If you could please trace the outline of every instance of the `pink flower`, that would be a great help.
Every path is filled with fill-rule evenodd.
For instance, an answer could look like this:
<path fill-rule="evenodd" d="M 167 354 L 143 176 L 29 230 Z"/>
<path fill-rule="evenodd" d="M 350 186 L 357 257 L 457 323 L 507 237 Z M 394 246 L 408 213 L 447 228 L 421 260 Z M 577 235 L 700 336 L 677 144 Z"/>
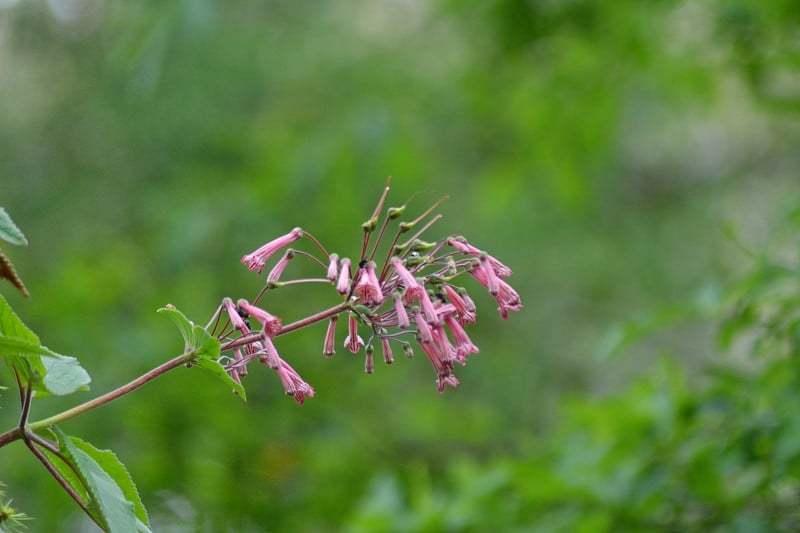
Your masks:
<path fill-rule="evenodd" d="M 433 340 L 431 329 L 430 327 L 423 317 L 419 309 L 415 308 L 414 313 L 419 335 L 420 342 L 424 344 L 430 344 Z"/>
<path fill-rule="evenodd" d="M 266 365 L 273 369 L 277 369 L 281 360 L 277 351 L 269 336 L 264 335 L 262 338 L 264 343 L 264 347 L 262 350 L 262 354 L 261 361 Z"/>
<path fill-rule="evenodd" d="M 338 318 L 338 314 L 330 317 L 329 323 L 324 343 L 323 352 L 324 356 L 331 356 L 335 354 L 334 343 L 335 345 L 335 331 Z"/>
<path fill-rule="evenodd" d="M 287 395 L 293 396 L 295 400 L 298 404 L 303 404 L 306 398 L 310 398 L 314 396 L 314 391 L 312 387 L 302 379 L 296 371 L 287 363 L 283 359 L 279 359 L 279 366 L 275 369 L 281 381 Z"/>
<path fill-rule="evenodd" d="M 340 269 L 336 289 L 338 293 L 343 295 L 348 293 L 350 290 L 350 266 L 351 262 L 349 258 L 342 258 L 340 264 L 341 268 Z"/>
<path fill-rule="evenodd" d="M 358 334 L 358 324 L 355 315 L 350 314 L 348 324 L 348 335 L 345 339 L 344 346 L 348 348 L 354 354 L 359 352 L 361 346 L 364 346 L 364 341 Z"/>
<path fill-rule="evenodd" d="M 502 280 L 498 280 L 498 293 L 494 296 L 499 305 L 498 309 L 503 319 L 508 319 L 508 311 L 519 311 L 522 307 L 520 296 L 513 288 Z"/>
<path fill-rule="evenodd" d="M 391 260 L 393 266 L 405 289 L 404 300 L 407 305 L 410 305 L 419 298 L 421 294 L 425 293 L 425 290 L 419 282 L 406 268 L 401 260 L 395 256 Z"/>
<path fill-rule="evenodd" d="M 394 361 L 393 355 L 390 344 L 389 339 L 385 337 L 381 337 L 381 341 L 384 359 L 385 364 L 392 364 Z"/>
<path fill-rule="evenodd" d="M 291 260 L 294 256 L 294 252 L 290 248 L 283 256 L 270 272 L 267 277 L 267 283 L 274 283 L 278 282 L 283 271 L 288 264 L 289 260 Z"/>
<path fill-rule="evenodd" d="M 432 334 L 434 341 L 437 345 L 444 361 L 452 362 L 454 361 L 463 364 L 465 363 L 465 358 L 459 356 L 455 348 L 450 341 L 444 329 L 441 325 L 432 326 Z"/>
<path fill-rule="evenodd" d="M 476 317 L 474 311 L 474 306 L 471 310 L 467 303 L 458 293 L 454 288 L 449 285 L 445 285 L 444 288 L 445 293 L 448 299 L 455 307 L 458 314 L 458 318 L 461 324 L 474 323 L 476 322 Z"/>
<path fill-rule="evenodd" d="M 337 280 L 338 274 L 338 262 L 339 258 L 337 254 L 334 253 L 329 256 L 329 265 L 327 271 L 326 278 L 331 281 Z"/>
<path fill-rule="evenodd" d="M 427 292 L 428 291 L 422 291 L 419 298 L 420 304 L 426 320 L 430 324 L 437 324 L 442 323 L 431 300 Z"/>
<path fill-rule="evenodd" d="M 230 298 L 227 297 L 223 299 L 222 305 L 226 311 L 231 322 L 235 328 L 243 334 L 249 332 L 249 329 Z"/>
<path fill-rule="evenodd" d="M 453 388 L 456 388 L 460 383 L 458 379 L 451 373 L 449 374 L 440 374 L 437 378 L 437 388 L 438 392 L 443 393 L 446 385 L 448 385 Z"/>
<path fill-rule="evenodd" d="M 384 297 L 376 273 L 376 263 L 369 261 L 365 268 L 359 269 L 360 275 L 355 287 L 354 292 L 359 299 L 367 306 L 378 305 L 384 301 Z"/>
<path fill-rule="evenodd" d="M 448 245 L 449 245 L 462 253 L 471 255 L 475 257 L 479 257 L 486 253 L 481 250 L 469 244 L 464 237 L 455 237 L 447 240 Z M 507 266 L 495 258 L 487 254 L 488 260 L 497 276 L 502 277 L 507 277 L 512 274 L 512 270 Z"/>
<path fill-rule="evenodd" d="M 274 337 L 280 332 L 282 327 L 280 319 L 279 319 L 266 311 L 250 304 L 246 299 L 238 299 L 237 304 L 238 308 L 253 317 L 263 325 L 263 329 L 268 337 Z"/>
<path fill-rule="evenodd" d="M 408 328 L 410 324 L 409 318 L 402 300 L 402 296 L 399 291 L 395 291 L 392 296 L 394 301 L 397 318 L 397 323 L 398 327 L 403 328 Z"/>
<path fill-rule="evenodd" d="M 266 262 L 276 251 L 297 240 L 303 236 L 303 230 L 299 227 L 294 229 L 286 235 L 277 238 L 267 243 L 253 252 L 242 257 L 241 262 L 247 264 L 249 270 L 256 271 L 260 274 L 264 267 Z"/>
<path fill-rule="evenodd" d="M 459 357 L 463 359 L 470 353 L 479 353 L 479 350 L 477 346 L 473 344 L 465 331 L 459 322 L 451 316 L 445 317 L 445 322 L 451 333 L 456 344 L 456 351 Z"/>
<path fill-rule="evenodd" d="M 491 269 L 484 269 L 482 265 L 476 265 L 468 271 L 471 275 L 493 295 L 497 293 L 498 289 L 498 285 L 497 283 L 498 279 Z"/>
<path fill-rule="evenodd" d="M 469 272 L 476 280 L 487 288 L 499 305 L 498 310 L 503 318 L 507 320 L 509 311 L 518 311 L 522 308 L 520 296 L 511 286 L 504 281 L 486 273 L 492 270 L 479 265 L 474 267 Z M 490 287 L 493 284 L 494 293 Z"/>

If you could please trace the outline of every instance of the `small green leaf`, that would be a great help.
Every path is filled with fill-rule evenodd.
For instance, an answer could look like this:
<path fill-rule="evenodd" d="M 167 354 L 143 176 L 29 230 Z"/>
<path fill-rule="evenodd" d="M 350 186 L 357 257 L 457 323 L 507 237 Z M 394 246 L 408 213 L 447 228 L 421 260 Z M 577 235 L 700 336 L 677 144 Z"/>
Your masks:
<path fill-rule="evenodd" d="M 159 313 L 164 313 L 171 318 L 178 328 L 184 340 L 186 352 L 191 352 L 196 359 L 206 359 L 215 360 L 219 357 L 220 351 L 220 346 L 218 341 L 214 338 L 203 328 L 194 324 L 190 321 L 178 310 L 173 306 L 169 305 L 158 310 Z"/>
<path fill-rule="evenodd" d="M 0 207 L 0 239 L 4 240 L 7 242 L 18 245 L 27 245 L 28 242 L 21 230 L 16 226 L 4 208 Z"/>
<path fill-rule="evenodd" d="M 206 369 L 223 381 L 232 388 L 235 393 L 239 395 L 242 399 L 246 401 L 246 393 L 244 388 L 241 384 L 236 382 L 225 370 L 223 366 L 215 360 L 207 359 L 201 359 L 197 361 L 197 366 Z"/>
<path fill-rule="evenodd" d="M 41 359 L 46 371 L 42 382 L 47 391 L 55 395 L 65 395 L 70 394 L 78 390 L 87 390 L 91 379 L 89 375 L 80 365 L 77 359 L 73 357 L 61 356 L 56 358 L 48 357 Z"/>
<path fill-rule="evenodd" d="M 14 312 L 4 298 L 0 294 L 0 340 L 7 339 L 11 339 L 24 342 L 19 346 L 41 346 L 40 340 L 19 318 Z M 0 346 L 0 355 L 7 355 L 5 354 Z M 13 350 L 11 353 L 16 354 Z"/>
<path fill-rule="evenodd" d="M 73 488 L 87 500 L 88 512 L 107 532 L 150 532 L 147 515 L 136 488 L 127 470 L 111 451 L 96 449 L 90 444 L 77 438 L 68 436 L 59 428 L 54 425 L 51 429 L 57 439 L 60 455 L 68 464 L 48 453 L 55 466 Z"/>

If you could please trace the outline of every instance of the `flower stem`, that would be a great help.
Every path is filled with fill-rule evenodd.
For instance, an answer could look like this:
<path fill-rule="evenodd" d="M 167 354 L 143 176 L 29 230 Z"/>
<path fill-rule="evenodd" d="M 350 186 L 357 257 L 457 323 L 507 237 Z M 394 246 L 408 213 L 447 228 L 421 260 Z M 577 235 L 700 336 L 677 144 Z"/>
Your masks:
<path fill-rule="evenodd" d="M 101 396 L 77 406 L 45 419 L 29 424 L 28 427 L 32 432 L 67 420 L 110 402 L 140 387 L 167 372 L 185 363 L 191 359 L 192 354 L 185 353 L 162 364 L 130 382 L 120 387 Z M 3 444 L 2 435 L 0 435 L 0 447 Z"/>

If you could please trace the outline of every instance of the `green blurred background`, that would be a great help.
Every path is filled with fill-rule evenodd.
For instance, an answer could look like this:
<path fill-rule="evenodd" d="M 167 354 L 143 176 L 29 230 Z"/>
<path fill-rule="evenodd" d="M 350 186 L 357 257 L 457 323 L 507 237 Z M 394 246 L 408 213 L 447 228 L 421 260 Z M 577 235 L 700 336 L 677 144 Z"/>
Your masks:
<path fill-rule="evenodd" d="M 800 6 L 789 0 L 590 1 L 550 0 L 290 2 L 2 0 L 0 4 L 0 201 L 27 235 L 30 247 L 6 249 L 33 295 L 29 302 L 4 286 L 3 294 L 49 348 L 78 357 L 93 377 L 92 392 L 35 402 L 36 419 L 115 387 L 179 352 L 180 340 L 156 309 L 169 302 L 204 324 L 223 296 L 252 297 L 263 282 L 238 263 L 242 254 L 300 225 L 341 255 L 357 255 L 362 221 L 370 214 L 388 175 L 393 177 L 390 206 L 414 196 L 412 213 L 448 193 L 444 219 L 429 235 L 464 234 L 511 266 L 525 309 L 503 322 L 488 294 L 472 291 L 482 313 L 471 334 L 482 350 L 459 374 L 463 386 L 439 396 L 429 364 L 419 357 L 363 374 L 363 359 L 340 350 L 330 361 L 321 357 L 324 324 L 279 340 L 281 352 L 318 393 L 301 407 L 286 397 L 272 372 L 254 370 L 246 381 L 250 400 L 245 404 L 208 376 L 184 369 L 163 377 L 139 392 L 66 424 L 67 430 L 119 455 L 136 480 L 157 531 L 478 531 L 482 530 L 599 531 L 730 528 L 751 531 L 781 529 L 772 507 L 739 517 L 743 496 L 727 497 L 728 483 L 676 490 L 671 500 L 659 483 L 651 502 L 632 503 L 646 488 L 618 480 L 643 479 L 631 461 L 654 451 L 642 436 L 664 410 L 629 411 L 660 402 L 655 383 L 679 381 L 682 398 L 697 399 L 694 377 L 720 354 L 712 335 L 727 286 L 753 264 L 741 247 L 762 251 L 800 199 Z M 30 531 L 92 531 L 70 500 L 20 444 L 0 453 L 0 475 L 18 507 L 36 517 Z M 288 322 L 335 300 L 328 290 L 287 289 L 270 308 Z M 681 431 L 669 425 L 657 464 L 683 457 Z M 3 394 L 2 430 L 16 422 L 15 393 Z M 691 515 L 677 503 L 696 497 L 712 503 Z M 759 477 L 750 491 L 772 494 L 774 480 Z M 606 476 L 595 459 L 618 452 Z M 591 425 L 601 437 L 579 436 Z"/>

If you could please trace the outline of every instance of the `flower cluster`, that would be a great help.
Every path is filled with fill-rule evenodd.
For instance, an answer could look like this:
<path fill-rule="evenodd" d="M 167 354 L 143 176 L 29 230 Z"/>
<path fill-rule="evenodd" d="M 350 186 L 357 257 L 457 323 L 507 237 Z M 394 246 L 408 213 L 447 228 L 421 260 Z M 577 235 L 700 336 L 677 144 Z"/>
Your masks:
<path fill-rule="evenodd" d="M 511 312 L 522 308 L 519 294 L 503 279 L 513 274 L 509 267 L 459 236 L 431 242 L 421 240 L 422 236 L 442 215 L 431 216 L 444 198 L 412 221 L 398 222 L 407 206 L 383 208 L 388 189 L 387 185 L 372 216 L 363 225 L 362 253 L 357 261 L 328 252 L 310 233 L 298 228 L 265 244 L 240 260 L 252 271 L 261 273 L 271 258 L 281 250 L 287 249 L 267 275 L 265 286 L 253 301 L 224 299 L 208 328 L 222 343 L 221 363 L 232 378 L 240 384 L 250 361 L 257 360 L 276 371 L 286 392 L 299 403 L 314 395 L 314 390 L 279 354 L 273 341 L 278 336 L 321 321 L 328 323 L 322 351 L 326 357 L 335 353 L 337 323 L 341 314 L 347 314 L 347 334 L 342 345 L 353 353 L 365 352 L 365 372 L 374 372 L 374 346 L 380 342 L 384 363 L 394 362 L 392 347 L 400 346 L 406 356 L 411 357 L 415 347 L 422 350 L 435 369 L 437 388 L 441 392 L 460 383 L 454 374 L 454 365 L 465 364 L 468 356 L 479 351 L 464 329 L 476 321 L 477 307 L 464 288 L 454 284 L 466 274 L 478 281 L 497 302 L 500 315 L 506 320 Z M 339 294 L 338 303 L 320 312 L 287 325 L 257 303 L 268 291 L 299 283 L 327 283 Z M 287 265 L 296 256 L 315 262 L 321 273 L 321 278 L 281 280 Z M 317 249 L 314 253 L 285 248 L 301 238 L 309 239 Z M 387 246 L 381 246 L 391 224 L 397 225 L 393 241 Z M 375 261 L 381 249 L 386 256 L 382 262 Z M 370 247 L 373 234 L 378 237 Z"/>

